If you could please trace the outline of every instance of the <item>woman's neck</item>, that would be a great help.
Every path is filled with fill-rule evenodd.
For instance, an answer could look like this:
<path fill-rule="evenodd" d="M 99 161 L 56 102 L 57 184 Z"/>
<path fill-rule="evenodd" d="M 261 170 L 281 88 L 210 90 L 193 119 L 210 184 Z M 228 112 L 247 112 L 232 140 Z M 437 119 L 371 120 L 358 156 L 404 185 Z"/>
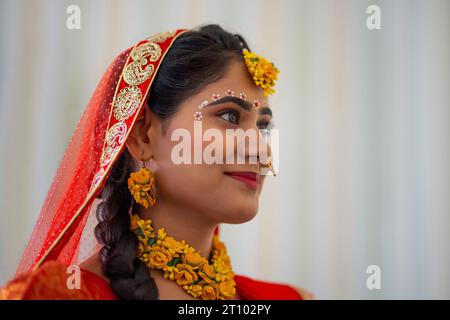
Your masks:
<path fill-rule="evenodd" d="M 167 201 L 160 199 L 155 205 L 147 209 L 143 208 L 137 213 L 144 219 L 151 219 L 154 228 L 158 229 L 163 227 L 168 235 L 179 241 L 184 240 L 204 257 L 209 260 L 212 247 L 212 241 L 217 224 L 207 221 L 200 216 L 198 212 L 177 206 Z"/>

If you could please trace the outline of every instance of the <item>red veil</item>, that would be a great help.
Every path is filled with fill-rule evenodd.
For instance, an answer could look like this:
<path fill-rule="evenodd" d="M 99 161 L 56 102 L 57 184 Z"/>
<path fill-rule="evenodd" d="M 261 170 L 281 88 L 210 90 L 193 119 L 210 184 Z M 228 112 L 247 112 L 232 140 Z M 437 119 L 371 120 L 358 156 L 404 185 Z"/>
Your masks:
<path fill-rule="evenodd" d="M 179 28 L 178 30 L 159 33 L 139 42 L 121 53 L 116 57 L 103 76 L 85 110 L 69 143 L 55 176 L 28 244 L 17 269 L 17 274 L 35 269 L 48 260 L 57 260 L 66 265 L 79 264 L 95 252 L 97 244 L 93 232 L 96 222 L 94 201 L 99 194 L 113 166 L 124 149 L 126 140 L 144 106 L 154 78 L 166 54 L 177 37 L 188 30 Z"/>

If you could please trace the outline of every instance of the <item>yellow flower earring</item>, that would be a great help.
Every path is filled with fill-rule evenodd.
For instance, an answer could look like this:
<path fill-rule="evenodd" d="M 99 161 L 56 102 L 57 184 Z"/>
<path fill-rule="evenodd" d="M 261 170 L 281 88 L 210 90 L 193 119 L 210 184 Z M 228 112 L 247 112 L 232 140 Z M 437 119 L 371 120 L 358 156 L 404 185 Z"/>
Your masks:
<path fill-rule="evenodd" d="M 155 183 L 155 179 L 152 171 L 145 167 L 145 163 L 143 160 L 143 167 L 139 171 L 131 173 L 128 179 L 128 187 L 130 191 L 136 202 L 143 206 L 147 208 L 156 204 L 156 199 L 154 187 Z"/>

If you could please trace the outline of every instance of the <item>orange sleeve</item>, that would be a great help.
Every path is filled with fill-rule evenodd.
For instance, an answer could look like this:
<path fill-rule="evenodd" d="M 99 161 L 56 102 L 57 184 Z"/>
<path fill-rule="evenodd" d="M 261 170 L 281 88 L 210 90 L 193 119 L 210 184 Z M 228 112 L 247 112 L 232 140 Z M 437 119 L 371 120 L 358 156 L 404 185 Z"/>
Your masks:
<path fill-rule="evenodd" d="M 71 300 L 75 299 L 79 300 L 96 299 L 96 293 L 91 291 L 89 287 L 81 282 L 80 289 L 69 289 L 67 285 L 67 280 L 70 275 L 67 271 L 66 267 L 60 263 L 55 261 L 50 261 L 45 263 L 36 270 L 20 275 L 12 280 L 0 289 L 0 299 L 5 300 Z"/>

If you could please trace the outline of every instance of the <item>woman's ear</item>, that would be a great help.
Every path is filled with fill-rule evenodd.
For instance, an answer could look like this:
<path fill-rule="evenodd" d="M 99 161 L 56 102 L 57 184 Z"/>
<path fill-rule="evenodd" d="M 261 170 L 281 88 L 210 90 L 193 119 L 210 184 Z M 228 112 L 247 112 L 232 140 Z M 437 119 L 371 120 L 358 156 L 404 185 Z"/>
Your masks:
<path fill-rule="evenodd" d="M 151 144 L 150 131 L 153 122 L 152 119 L 154 116 L 149 107 L 145 105 L 134 126 L 127 139 L 126 146 L 133 157 L 139 161 L 148 159 L 153 156 L 153 152 Z"/>

